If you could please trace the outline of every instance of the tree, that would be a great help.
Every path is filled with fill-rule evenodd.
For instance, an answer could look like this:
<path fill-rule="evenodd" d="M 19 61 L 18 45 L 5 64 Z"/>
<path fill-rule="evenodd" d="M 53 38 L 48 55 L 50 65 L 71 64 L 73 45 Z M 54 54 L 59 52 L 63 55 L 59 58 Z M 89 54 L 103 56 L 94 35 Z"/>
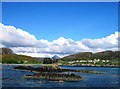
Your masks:
<path fill-rule="evenodd" d="M 44 58 L 43 63 L 44 64 L 52 64 L 53 62 L 53 60 L 49 58 Z"/>

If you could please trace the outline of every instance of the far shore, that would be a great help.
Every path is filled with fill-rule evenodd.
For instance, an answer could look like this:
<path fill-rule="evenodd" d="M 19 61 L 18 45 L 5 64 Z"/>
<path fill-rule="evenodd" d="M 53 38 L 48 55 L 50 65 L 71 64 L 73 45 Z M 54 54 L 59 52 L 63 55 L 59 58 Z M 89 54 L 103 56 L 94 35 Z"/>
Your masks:
<path fill-rule="evenodd" d="M 101 65 L 97 66 L 97 65 L 92 66 L 88 65 L 90 66 L 86 65 L 58 65 L 61 66 L 66 66 L 70 67 L 68 66 L 75 67 L 111 67 L 109 68 L 113 67 L 112 68 L 114 67 L 119 68 L 119 66 L 99 66 Z M 32 66 L 36 65 L 45 66 L 52 66 L 54 64 L 1 64 L 4 65 L 21 65 Z"/>
<path fill-rule="evenodd" d="M 4 65 L 45 65 L 43 64 L 1 64 Z"/>

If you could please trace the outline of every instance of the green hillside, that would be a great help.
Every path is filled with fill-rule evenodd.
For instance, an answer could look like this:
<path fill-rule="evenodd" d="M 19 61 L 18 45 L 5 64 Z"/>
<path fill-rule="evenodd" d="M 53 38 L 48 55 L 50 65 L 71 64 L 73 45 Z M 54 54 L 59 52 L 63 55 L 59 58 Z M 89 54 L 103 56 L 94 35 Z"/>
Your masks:
<path fill-rule="evenodd" d="M 1 51 L 2 49 L 2 54 L 0 54 L 0 58 L 1 56 L 0 61 L 0 62 L 4 64 L 32 64 L 41 63 L 39 62 L 34 58 L 29 56 L 21 55 L 14 54 L 12 50 L 9 48 L 0 48 Z"/>
<path fill-rule="evenodd" d="M 106 60 L 119 59 L 120 57 L 120 51 L 105 51 L 101 52 L 94 53 L 90 52 L 83 52 L 75 54 L 70 55 L 62 58 L 64 59 L 62 60 L 69 60 L 82 59 L 99 59 Z"/>
<path fill-rule="evenodd" d="M 80 52 L 82 53 L 72 54 L 68 56 L 63 57 L 63 60 L 70 60 L 68 61 L 79 59 L 90 59 L 92 55 L 92 52 Z"/>
<path fill-rule="evenodd" d="M 92 65 L 105 66 L 103 65 L 111 66 L 115 66 L 120 65 L 120 51 L 105 51 L 101 52 L 94 53 L 88 52 L 83 52 L 75 54 L 70 55 L 62 58 L 63 59 L 58 60 L 59 63 L 66 65 Z"/>
<path fill-rule="evenodd" d="M 29 56 L 21 55 L 14 54 L 12 50 L 8 48 L 1 48 L 0 50 L 2 50 L 2 52 L 0 54 L 0 62 L 4 64 L 38 64 L 42 63 L 47 64 L 56 63 L 56 62 L 61 64 L 68 65 L 68 64 L 73 65 L 85 65 L 83 64 L 88 65 L 109 65 L 107 66 L 111 65 L 115 66 L 120 65 L 119 60 L 120 62 L 120 51 L 106 51 L 94 53 L 90 52 L 83 52 L 75 54 L 72 54 L 68 56 L 66 56 L 60 59 L 56 60 L 55 61 L 49 58 L 34 58 Z"/>
<path fill-rule="evenodd" d="M 35 60 L 35 59 L 29 56 L 20 55 L 12 54 L 2 54 L 2 63 L 5 64 L 24 64 L 25 63 L 26 64 L 39 63 L 39 62 Z"/>

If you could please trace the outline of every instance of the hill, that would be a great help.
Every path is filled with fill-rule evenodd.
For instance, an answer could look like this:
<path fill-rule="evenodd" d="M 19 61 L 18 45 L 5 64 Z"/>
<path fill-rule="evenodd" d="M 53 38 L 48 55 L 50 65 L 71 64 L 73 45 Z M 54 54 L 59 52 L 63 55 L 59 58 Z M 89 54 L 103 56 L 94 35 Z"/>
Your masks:
<path fill-rule="evenodd" d="M 86 59 L 91 57 L 92 56 L 92 52 L 82 52 L 80 53 L 74 54 L 67 56 L 63 57 L 63 59 Z"/>
<path fill-rule="evenodd" d="M 13 53 L 13 51 L 10 48 L 0 48 L 0 50 L 2 50 L 2 52 L 0 54 L 1 57 L 3 57 L 0 59 L 0 62 L 2 62 L 3 64 L 34 64 L 35 63 L 36 64 L 36 63 L 41 63 L 34 58 L 29 56 L 25 56 L 25 55 L 18 55 Z M 2 54 L 1 54 L 2 53 Z"/>
<path fill-rule="evenodd" d="M 57 59 L 60 59 L 60 57 L 56 55 L 55 55 L 51 58 L 55 60 Z"/>
<path fill-rule="evenodd" d="M 1 53 L 4 54 L 13 54 L 13 51 L 9 48 L 0 48 L 1 52 L 0 55 Z"/>
<path fill-rule="evenodd" d="M 32 64 L 47 63 L 54 63 L 56 62 L 64 64 L 68 64 L 74 62 L 73 64 L 89 64 L 87 63 L 91 64 L 88 62 L 92 60 L 94 61 L 90 63 L 93 64 L 95 59 L 99 59 L 102 61 L 99 61 L 99 64 L 103 65 L 104 63 L 105 65 L 104 61 L 101 60 L 107 60 L 105 61 L 111 60 L 106 64 L 110 64 L 113 65 L 111 64 L 117 65 L 118 63 L 118 59 L 120 59 L 120 51 L 106 51 L 94 53 L 90 52 L 83 52 L 69 55 L 59 59 L 60 60 L 52 60 L 60 57 L 56 56 L 52 56 L 54 57 L 50 60 L 50 58 L 37 58 L 33 57 L 35 58 L 29 56 L 21 55 L 14 54 L 12 50 L 9 48 L 0 48 L 0 50 L 2 50 L 1 54 L 0 52 L 0 57 L 2 57 L 2 61 L 0 58 L 0 62 L 4 64 Z"/>
<path fill-rule="evenodd" d="M 120 51 L 104 51 L 102 52 L 93 53 L 91 52 L 83 52 L 75 54 L 74 54 L 67 56 L 66 56 L 61 59 L 65 60 L 69 60 L 82 59 L 96 59 L 109 60 L 116 59 L 120 58 Z"/>
<path fill-rule="evenodd" d="M 120 51 L 102 51 L 104 52 L 99 52 L 92 55 L 91 58 L 92 59 L 98 59 L 109 60 L 116 59 L 120 58 Z"/>

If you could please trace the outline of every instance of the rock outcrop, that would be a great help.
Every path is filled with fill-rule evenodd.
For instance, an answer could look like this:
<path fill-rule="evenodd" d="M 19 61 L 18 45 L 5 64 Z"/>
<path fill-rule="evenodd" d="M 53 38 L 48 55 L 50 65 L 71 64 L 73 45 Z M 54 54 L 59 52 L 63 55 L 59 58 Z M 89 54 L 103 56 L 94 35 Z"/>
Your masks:
<path fill-rule="evenodd" d="M 1 53 L 4 54 L 14 54 L 12 50 L 9 48 L 0 48 Z"/>

